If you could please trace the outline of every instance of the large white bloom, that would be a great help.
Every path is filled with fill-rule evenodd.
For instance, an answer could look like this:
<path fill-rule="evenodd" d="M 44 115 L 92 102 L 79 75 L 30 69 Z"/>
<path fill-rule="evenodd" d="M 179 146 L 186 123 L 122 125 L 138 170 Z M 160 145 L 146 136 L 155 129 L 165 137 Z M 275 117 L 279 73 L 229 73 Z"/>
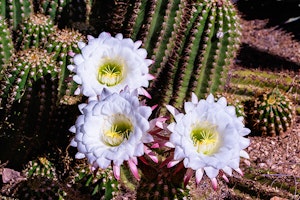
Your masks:
<path fill-rule="evenodd" d="M 74 156 L 78 159 L 87 158 L 89 163 L 93 165 L 93 168 L 106 168 L 112 164 L 116 178 L 119 178 L 120 170 L 120 165 L 125 161 L 127 161 L 134 175 L 138 178 L 137 169 L 137 157 L 144 155 L 145 151 L 144 143 L 148 143 L 154 141 L 151 135 L 147 133 L 150 126 L 148 119 L 152 111 L 150 107 L 142 105 L 140 103 L 137 96 L 137 92 L 130 93 L 126 90 L 119 93 L 111 93 L 105 90 L 101 93 L 101 100 L 93 100 L 88 102 L 88 104 L 80 104 L 79 108 L 82 114 L 77 119 L 75 125 L 70 128 L 71 132 L 75 133 L 75 137 L 71 140 L 71 146 L 78 147 L 78 153 Z"/>
<path fill-rule="evenodd" d="M 231 176 L 233 169 L 240 173 L 242 173 L 239 167 L 240 157 L 248 158 L 249 156 L 244 150 L 250 143 L 249 139 L 242 137 L 250 133 L 249 129 L 244 127 L 243 118 L 236 116 L 235 108 L 232 106 L 227 106 L 226 98 L 222 97 L 215 103 L 213 95 L 209 95 L 206 100 L 201 100 L 199 101 L 194 93 L 192 97 L 192 102 L 186 102 L 184 106 L 185 114 L 178 112 L 173 106 L 167 106 L 168 110 L 173 114 L 176 122 L 171 123 L 168 128 L 171 132 L 170 141 L 175 147 L 174 156 L 174 160 L 169 163 L 169 167 L 171 167 L 183 160 L 184 165 L 190 174 L 192 169 L 196 171 L 196 181 L 199 183 L 204 173 L 212 180 L 214 188 L 217 187 L 216 176 L 221 172 L 224 176 L 223 172 Z"/>
<path fill-rule="evenodd" d="M 154 62 L 150 59 L 146 59 L 147 53 L 145 49 L 139 48 L 142 44 L 141 41 L 132 42 L 134 41 L 129 38 L 123 38 L 123 34 L 117 34 L 114 38 L 108 33 L 102 32 L 97 39 L 88 35 L 88 44 L 81 42 L 77 43 L 82 53 L 74 56 L 74 65 L 69 65 L 68 69 L 76 73 L 72 79 L 80 85 L 74 94 L 79 94 L 81 93 L 86 96 L 95 99 L 94 97 L 101 94 L 103 88 L 107 88 L 112 92 L 119 92 L 128 86 L 131 92 L 132 91 L 138 88 L 140 95 L 147 91 L 142 87 L 148 87 L 149 81 L 154 78 L 149 73 L 148 66 Z"/>

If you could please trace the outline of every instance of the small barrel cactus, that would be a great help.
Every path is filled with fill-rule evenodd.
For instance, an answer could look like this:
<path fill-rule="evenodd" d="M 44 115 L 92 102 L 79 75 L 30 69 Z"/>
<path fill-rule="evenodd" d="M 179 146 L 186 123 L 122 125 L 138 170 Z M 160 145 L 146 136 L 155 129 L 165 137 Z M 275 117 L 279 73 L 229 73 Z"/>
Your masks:
<path fill-rule="evenodd" d="M 288 94 L 282 92 L 276 88 L 271 91 L 268 91 L 258 95 L 254 100 L 250 100 L 246 105 L 247 109 L 247 117 L 246 121 L 249 125 L 248 126 L 252 128 L 252 132 L 264 136 L 273 136 L 280 135 L 287 131 L 291 126 L 294 120 L 295 114 L 295 110 L 292 101 L 289 99 Z"/>
<path fill-rule="evenodd" d="M 7 63 L 10 59 L 14 51 L 14 49 L 11 32 L 9 28 L 5 19 L 0 15 L 0 71 L 3 67 L 3 65 Z M 3 75 L 1 73 L 0 77 L 0 81 Z"/>
<path fill-rule="evenodd" d="M 18 29 L 17 48 L 22 50 L 34 47 L 38 48 L 39 47 L 46 42 L 50 34 L 54 32 L 56 27 L 55 27 L 53 22 L 51 18 L 48 16 L 41 14 L 32 14 L 29 18 L 25 19 L 25 21 L 20 24 L 20 28 Z"/>

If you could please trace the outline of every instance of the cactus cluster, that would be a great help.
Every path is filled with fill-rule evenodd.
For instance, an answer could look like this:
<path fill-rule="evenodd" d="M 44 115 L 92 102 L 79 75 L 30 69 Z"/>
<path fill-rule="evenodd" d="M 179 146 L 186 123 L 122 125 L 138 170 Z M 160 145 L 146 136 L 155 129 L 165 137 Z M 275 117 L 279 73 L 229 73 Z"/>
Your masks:
<path fill-rule="evenodd" d="M 224 85 L 228 67 L 235 55 L 240 42 L 239 38 L 241 34 L 240 30 L 239 17 L 234 6 L 230 0 L 212 0 L 192 1 L 188 0 L 180 1 L 149 1 L 141 0 L 135 1 L 122 0 L 113 2 L 111 14 L 107 24 L 112 25 L 107 28 L 113 34 L 120 32 L 126 37 L 130 37 L 134 40 L 142 40 L 144 47 L 155 62 L 151 67 L 150 72 L 157 78 L 151 83 L 150 92 L 153 98 L 148 103 L 153 105 L 158 104 L 163 110 L 159 111 L 157 115 L 162 115 L 166 114 L 166 110 L 161 107 L 168 104 L 181 108 L 185 100 L 189 99 L 192 92 L 196 93 L 197 96 L 203 98 L 209 93 L 213 93 L 217 91 Z M 104 6 L 100 3 L 99 7 Z"/>
<path fill-rule="evenodd" d="M 246 121 L 247 121 L 249 127 L 252 127 L 252 132 L 264 136 L 273 136 L 280 135 L 289 130 L 294 121 L 295 111 L 292 101 L 290 99 L 288 94 L 281 91 L 277 88 L 275 89 L 258 94 L 257 97 L 252 100 L 248 101 L 246 107 L 248 108 L 247 113 L 247 117 Z"/>

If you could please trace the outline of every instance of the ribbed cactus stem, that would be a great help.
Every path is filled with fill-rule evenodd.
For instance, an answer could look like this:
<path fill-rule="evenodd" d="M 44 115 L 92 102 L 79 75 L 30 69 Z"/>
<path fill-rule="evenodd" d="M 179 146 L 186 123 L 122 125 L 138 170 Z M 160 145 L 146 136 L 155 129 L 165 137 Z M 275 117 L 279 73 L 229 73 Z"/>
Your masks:
<path fill-rule="evenodd" d="M 53 54 L 48 54 L 46 51 L 34 48 L 35 49 L 30 49 L 18 52 L 11 63 L 5 68 L 3 72 L 7 78 L 1 81 L 1 88 L 0 99 L 5 100 L 8 105 L 12 105 L 12 103 L 21 99 L 26 89 L 27 88 L 32 87 L 34 81 L 36 81 L 47 74 L 50 74 L 52 79 L 56 79 L 59 69 L 57 69 L 55 60 L 53 60 Z"/>
<path fill-rule="evenodd" d="M 33 14 L 33 9 L 32 2 L 29 0 L 11 0 L 7 2 L 6 7 L 8 11 L 8 13 L 6 13 L 6 17 L 9 19 L 9 23 L 13 30 L 15 30 L 17 29 L 19 24 L 24 21 L 27 17 L 29 17 L 32 12 Z"/>
<path fill-rule="evenodd" d="M 14 48 L 12 38 L 11 32 L 9 28 L 8 27 L 6 20 L 1 16 L 0 17 L 0 72 L 2 69 L 4 64 L 5 64 L 9 61 L 11 57 L 14 52 Z M 0 76 L 0 80 L 3 75 L 2 73 Z"/>
<path fill-rule="evenodd" d="M 77 31 L 75 31 L 68 29 L 62 29 L 54 32 L 50 36 L 48 41 L 45 45 L 48 52 L 54 53 L 54 59 L 57 61 L 59 69 L 60 69 L 58 86 L 59 98 L 60 103 L 69 104 L 73 104 L 77 102 L 81 98 L 77 98 L 76 102 L 72 101 L 76 98 L 69 98 L 70 97 L 74 97 L 74 92 L 78 86 L 73 80 L 71 76 L 70 70 L 67 69 L 67 66 L 72 63 L 72 58 L 69 54 L 69 52 L 77 53 L 81 52 L 78 47 L 78 42 L 82 42 L 85 40 L 82 34 Z"/>
<path fill-rule="evenodd" d="M 239 44 L 240 27 L 236 11 L 230 0 L 225 0 L 221 1 L 206 1 L 194 2 L 184 1 L 179 5 L 167 5 L 165 21 L 160 33 L 154 53 L 155 64 L 151 69 L 152 74 L 157 78 L 153 81 L 150 89 L 153 96 L 153 103 L 158 101 L 159 105 L 171 104 L 180 109 L 183 105 L 183 102 L 190 98 L 191 93 L 194 92 L 198 97 L 203 98 L 209 93 L 215 93 L 225 82 L 227 73 L 227 69 L 231 63 Z M 175 15 L 175 7 L 179 10 L 180 15 Z M 165 114 L 165 111 L 161 110 L 159 114 Z M 173 31 L 170 27 L 174 26 Z"/>
<path fill-rule="evenodd" d="M 22 22 L 20 27 L 18 30 L 18 39 L 17 37 L 18 48 L 23 49 L 21 50 L 27 49 L 32 47 L 36 47 L 37 48 L 42 46 L 47 40 L 50 34 L 54 32 L 56 28 L 51 18 L 48 16 L 41 14 L 32 14 L 32 15 L 23 22 Z"/>
<path fill-rule="evenodd" d="M 41 0 L 41 4 L 39 8 L 40 9 L 39 12 L 46 14 L 50 16 L 52 20 L 56 21 L 61 18 L 61 14 L 63 10 L 71 1 L 72 0 Z"/>

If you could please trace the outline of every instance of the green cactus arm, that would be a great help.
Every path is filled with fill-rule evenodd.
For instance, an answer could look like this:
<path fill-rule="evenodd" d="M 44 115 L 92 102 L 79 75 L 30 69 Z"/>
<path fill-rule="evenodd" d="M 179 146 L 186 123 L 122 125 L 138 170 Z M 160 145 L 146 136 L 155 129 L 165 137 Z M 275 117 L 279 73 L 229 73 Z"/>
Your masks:
<path fill-rule="evenodd" d="M 134 5 L 137 7 L 138 11 L 136 15 L 133 16 L 137 17 L 131 21 L 135 21 L 133 25 L 132 30 L 131 38 L 134 40 L 136 40 L 140 29 L 141 28 L 146 14 L 145 12 L 146 10 L 147 0 L 140 0 Z"/>
<path fill-rule="evenodd" d="M 182 13 L 180 9 L 183 5 L 180 5 L 180 2 L 184 2 L 185 1 L 175 0 L 173 1 L 169 1 L 169 4 L 167 5 L 166 14 L 164 20 L 162 24 L 162 28 L 155 46 L 154 49 L 154 54 L 152 58 L 154 61 L 155 59 L 155 63 L 151 68 L 151 73 L 155 75 L 158 74 L 157 71 L 160 67 L 164 65 L 163 60 L 164 57 L 169 56 L 165 54 L 168 50 L 172 49 L 172 47 L 170 47 L 170 41 L 174 40 L 174 37 L 176 37 L 176 34 L 172 34 L 172 32 L 174 32 L 175 27 L 179 26 L 180 17 Z"/>

